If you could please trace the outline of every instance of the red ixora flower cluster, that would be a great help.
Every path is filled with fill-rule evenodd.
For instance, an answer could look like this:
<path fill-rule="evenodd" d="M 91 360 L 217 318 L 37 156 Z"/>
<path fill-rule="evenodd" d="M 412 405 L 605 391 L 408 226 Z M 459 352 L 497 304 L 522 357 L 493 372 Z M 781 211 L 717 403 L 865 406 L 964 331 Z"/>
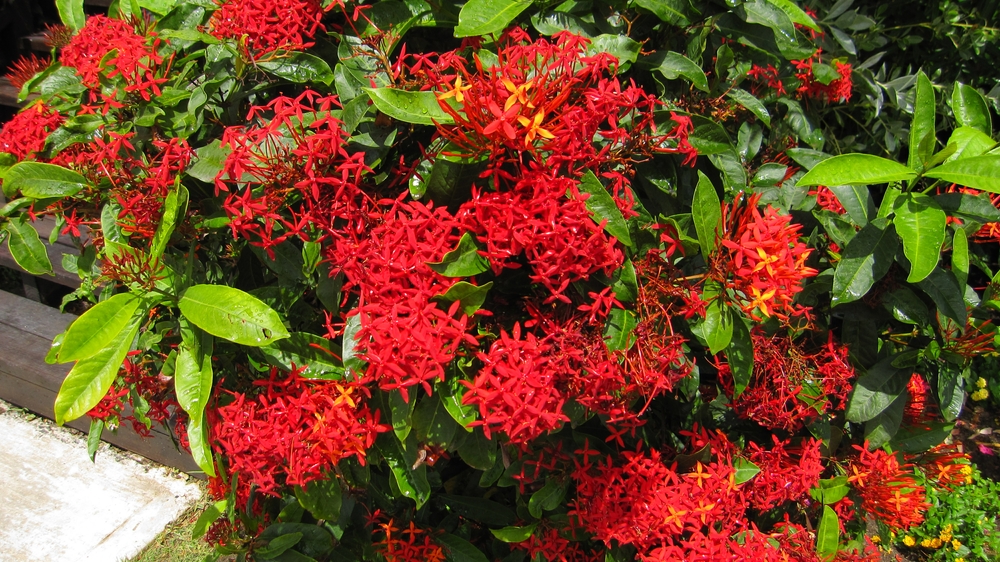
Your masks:
<path fill-rule="evenodd" d="M 56 110 L 39 101 L 31 105 L 18 113 L 0 129 L 0 153 L 8 153 L 20 160 L 31 158 L 44 149 L 45 142 L 49 134 L 61 125 L 64 119 Z"/>
<path fill-rule="evenodd" d="M 263 388 L 256 397 L 235 392 L 232 402 L 210 410 L 210 436 L 215 450 L 225 456 L 228 472 L 239 476 L 238 490 L 247 490 L 252 483 L 261 493 L 277 495 L 281 486 L 303 486 L 309 482 L 330 477 L 328 471 L 343 459 L 353 457 L 364 465 L 366 451 L 372 447 L 377 434 L 390 428 L 379 424 L 378 414 L 371 411 L 365 403 L 369 393 L 365 386 L 349 382 L 310 381 L 293 372 L 280 379 L 277 369 L 272 369 L 269 379 L 253 383 Z"/>
<path fill-rule="evenodd" d="M 796 78 L 801 82 L 796 91 L 800 98 L 822 100 L 828 102 L 848 102 L 852 95 L 852 65 L 838 60 L 832 61 L 839 77 L 826 83 L 819 81 L 814 74 L 814 65 L 821 62 L 821 50 L 817 50 L 811 58 L 791 62 L 796 69 Z"/>
<path fill-rule="evenodd" d="M 84 86 L 93 90 L 101 89 L 101 78 L 113 79 L 120 75 L 125 84 L 124 91 L 137 93 L 147 102 L 154 95 L 160 95 L 160 85 L 166 81 L 165 77 L 156 77 L 163 58 L 158 52 L 161 42 L 153 31 L 139 32 L 134 24 L 124 20 L 98 15 L 87 18 L 86 24 L 60 52 L 59 61 L 65 66 L 74 67 Z M 115 107 L 122 107 L 122 103 L 114 100 L 114 93 L 101 95 L 106 103 Z"/>
<path fill-rule="evenodd" d="M 387 562 L 444 562 L 446 557 L 440 545 L 435 542 L 431 534 L 424 529 L 417 526 L 410 520 L 408 528 L 400 529 L 395 526 L 394 522 L 391 518 L 387 523 L 378 524 L 379 531 L 385 536 L 375 543 L 375 548 Z"/>
<path fill-rule="evenodd" d="M 859 452 L 859 457 L 849 463 L 848 480 L 861 497 L 861 508 L 894 530 L 905 530 L 921 523 L 930 504 L 926 500 L 926 492 L 923 486 L 917 483 L 911 464 L 900 464 L 899 454 L 890 453 L 880 449 L 869 451 L 867 441 L 864 446 L 854 446 Z"/>
<path fill-rule="evenodd" d="M 822 442 L 816 439 L 806 439 L 794 447 L 789 440 L 781 440 L 772 434 L 773 446 L 768 450 L 753 442 L 749 443 L 749 453 L 746 458 L 761 470 L 747 485 L 748 497 L 751 506 L 762 511 L 773 509 L 786 502 L 799 500 L 807 496 L 810 489 L 817 486 L 824 469 L 821 457 L 821 448 Z"/>
<path fill-rule="evenodd" d="M 787 336 L 776 335 L 769 337 L 756 332 L 751 335 L 754 352 L 753 374 L 744 392 L 732 399 L 731 406 L 740 417 L 752 420 L 769 429 L 797 430 L 825 413 L 845 408 L 855 371 L 847 361 L 847 347 L 837 345 L 832 339 L 819 351 L 809 354 Z M 719 364 L 719 381 L 731 397 L 734 392 L 732 373 L 729 364 Z"/>
<path fill-rule="evenodd" d="M 247 59 L 258 60 L 279 51 L 294 51 L 307 49 L 313 45 L 316 32 L 326 30 L 321 22 L 324 12 L 321 0 L 217 0 L 218 8 L 211 16 L 209 33 L 218 39 L 233 39 L 239 42 L 239 47 Z"/>
<path fill-rule="evenodd" d="M 726 231 L 722 233 L 720 250 L 713 258 L 713 271 L 709 274 L 735 292 L 738 302 L 745 312 L 757 321 L 773 315 L 787 321 L 790 315 L 800 315 L 806 312 L 802 307 L 793 303 L 794 296 L 803 289 L 802 283 L 805 278 L 815 276 L 818 272 L 805 264 L 812 250 L 799 239 L 801 225 L 791 223 L 791 216 L 780 213 L 769 205 L 762 214 L 757 205 L 759 195 L 723 208 L 723 222 Z"/>

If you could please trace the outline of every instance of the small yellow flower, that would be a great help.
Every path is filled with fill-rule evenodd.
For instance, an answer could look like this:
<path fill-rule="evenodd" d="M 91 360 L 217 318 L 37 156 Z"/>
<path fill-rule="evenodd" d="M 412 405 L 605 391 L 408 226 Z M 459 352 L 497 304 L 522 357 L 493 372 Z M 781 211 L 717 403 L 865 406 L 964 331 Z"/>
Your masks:
<path fill-rule="evenodd" d="M 930 548 L 932 543 L 931 539 L 924 539 L 920 542 L 921 546 L 926 548 Z"/>
<path fill-rule="evenodd" d="M 915 545 L 916 543 L 915 539 L 911 536 L 908 535 L 904 537 L 903 542 L 906 546 L 911 547 Z"/>
<path fill-rule="evenodd" d="M 871 542 L 875 544 L 879 544 L 881 541 L 881 540 L 880 536 L 876 535 L 871 538 Z"/>
<path fill-rule="evenodd" d="M 959 557 L 955 559 L 955 562 L 965 562 L 965 561 L 964 557 Z"/>
<path fill-rule="evenodd" d="M 971 393 L 970 396 L 973 401 L 982 401 L 989 397 L 989 392 L 986 388 L 982 388 L 979 390 Z"/>
<path fill-rule="evenodd" d="M 958 550 L 962 547 L 962 543 L 957 539 L 953 539 L 951 543 L 954 550 Z"/>
<path fill-rule="evenodd" d="M 941 539 L 939 538 L 935 538 L 931 539 L 931 548 L 937 549 L 941 547 L 943 543 Z"/>
<path fill-rule="evenodd" d="M 968 464 L 961 466 L 960 472 L 964 475 L 971 475 L 973 471 L 972 466 Z"/>
<path fill-rule="evenodd" d="M 987 385 L 987 381 L 983 378 L 981 377 L 980 376 L 976 382 L 976 386 L 981 389 L 985 388 Z"/>

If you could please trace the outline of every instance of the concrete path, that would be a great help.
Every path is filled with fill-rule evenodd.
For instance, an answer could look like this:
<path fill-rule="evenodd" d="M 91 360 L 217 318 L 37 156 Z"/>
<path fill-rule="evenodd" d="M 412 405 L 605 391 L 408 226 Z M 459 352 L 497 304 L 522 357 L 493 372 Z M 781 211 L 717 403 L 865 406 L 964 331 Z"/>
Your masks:
<path fill-rule="evenodd" d="M 0 562 L 116 562 L 136 554 L 149 543 L 171 522 L 201 497 L 201 490 L 189 477 L 103 443 L 93 464 L 86 454 L 86 435 L 71 429 L 59 427 L 50 421 L 25 415 L 0 401 Z"/>

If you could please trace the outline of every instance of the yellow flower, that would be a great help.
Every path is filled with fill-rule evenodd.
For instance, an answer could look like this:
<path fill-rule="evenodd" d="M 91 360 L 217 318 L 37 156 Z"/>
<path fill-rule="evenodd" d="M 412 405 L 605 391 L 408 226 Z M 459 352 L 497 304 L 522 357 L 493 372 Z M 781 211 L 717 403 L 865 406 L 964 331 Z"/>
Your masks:
<path fill-rule="evenodd" d="M 876 535 L 871 538 L 871 542 L 875 544 L 877 544 L 881 542 L 881 540 L 880 536 Z"/>
<path fill-rule="evenodd" d="M 965 562 L 965 561 L 964 557 L 959 557 L 955 559 L 955 562 Z"/>
<path fill-rule="evenodd" d="M 906 546 L 911 547 L 915 545 L 916 543 L 915 539 L 911 536 L 908 535 L 904 537 L 903 542 Z"/>
<path fill-rule="evenodd" d="M 986 388 L 982 388 L 979 390 L 971 393 L 970 396 L 973 401 L 982 401 L 989 397 L 989 392 Z"/>
<path fill-rule="evenodd" d="M 951 544 L 952 544 L 953 549 L 957 551 L 958 550 L 962 547 L 962 543 L 957 539 L 953 539 Z"/>
<path fill-rule="evenodd" d="M 973 471 L 972 466 L 968 464 L 964 465 L 963 465 L 960 471 L 963 475 L 971 475 Z"/>
<path fill-rule="evenodd" d="M 932 543 L 931 539 L 923 539 L 921 542 L 921 546 L 926 548 L 930 548 Z"/>
<path fill-rule="evenodd" d="M 976 382 L 976 386 L 981 389 L 985 388 L 987 385 L 987 381 L 983 378 L 981 377 L 980 376 Z"/>
<path fill-rule="evenodd" d="M 931 539 L 931 548 L 937 549 L 941 547 L 942 545 L 942 540 L 939 538 L 935 538 Z"/>

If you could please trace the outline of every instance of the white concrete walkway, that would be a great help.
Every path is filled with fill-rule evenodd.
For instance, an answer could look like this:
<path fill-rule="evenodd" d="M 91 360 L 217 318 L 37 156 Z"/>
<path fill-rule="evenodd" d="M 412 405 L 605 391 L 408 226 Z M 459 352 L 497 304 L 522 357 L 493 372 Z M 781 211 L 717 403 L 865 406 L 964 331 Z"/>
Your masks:
<path fill-rule="evenodd" d="M 93 464 L 87 455 L 86 435 L 40 418 L 31 419 L 0 401 L 0 562 L 116 562 L 136 554 L 186 509 L 199 499 L 201 489 L 186 476 L 159 466 L 142 458 L 102 444 Z"/>

